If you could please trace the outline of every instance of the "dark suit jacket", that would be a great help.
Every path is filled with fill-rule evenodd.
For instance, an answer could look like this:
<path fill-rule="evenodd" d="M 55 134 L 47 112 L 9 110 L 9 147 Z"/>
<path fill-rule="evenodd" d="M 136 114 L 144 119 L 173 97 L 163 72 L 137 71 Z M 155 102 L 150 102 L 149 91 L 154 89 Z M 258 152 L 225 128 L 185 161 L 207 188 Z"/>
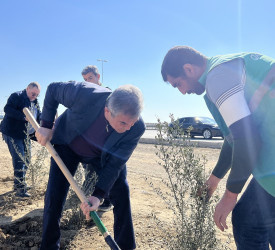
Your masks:
<path fill-rule="evenodd" d="M 56 83 L 52 83 L 48 86 L 44 102 L 42 116 L 42 120 L 48 122 L 53 122 L 57 110 L 58 104 L 62 104 L 68 108 L 59 118 L 59 122 L 55 125 L 52 143 L 55 144 L 68 144 L 77 136 L 86 131 L 97 118 L 105 106 L 107 97 L 111 94 L 111 90 L 92 83 L 84 82 L 79 82 L 79 83 L 71 81 L 66 83 L 60 82 Z M 137 145 L 140 138 L 145 130 L 145 125 L 141 117 L 130 130 L 120 134 L 115 131 L 114 130 L 105 143 L 101 157 L 101 164 L 103 168 L 96 186 L 105 192 L 108 192 L 118 177 L 122 169 L 126 167 L 126 163 Z"/>
<path fill-rule="evenodd" d="M 15 139 L 20 139 L 24 140 L 26 138 L 27 126 L 26 128 L 27 122 L 25 119 L 25 116 L 22 109 L 26 107 L 29 108 L 31 104 L 29 99 L 26 93 L 26 90 L 22 90 L 24 91 L 19 91 L 12 94 L 10 96 L 8 99 L 7 103 L 4 108 L 5 115 L 2 122 L 1 123 L 1 131 L 2 133 Z M 39 124 L 41 112 L 40 111 L 39 105 L 36 98 L 35 102 L 34 103 L 37 107 L 38 112 L 37 115 L 37 120 Z"/>

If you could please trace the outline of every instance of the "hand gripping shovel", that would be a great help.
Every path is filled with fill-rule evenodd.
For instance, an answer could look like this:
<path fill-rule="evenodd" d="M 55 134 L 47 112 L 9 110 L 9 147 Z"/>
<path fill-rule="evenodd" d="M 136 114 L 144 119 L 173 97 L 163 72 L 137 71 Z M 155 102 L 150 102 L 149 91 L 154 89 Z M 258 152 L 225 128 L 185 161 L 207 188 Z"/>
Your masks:
<path fill-rule="evenodd" d="M 50 153 L 53 158 L 66 178 L 77 195 L 81 202 L 87 201 L 87 200 L 83 192 L 78 186 L 73 177 L 53 147 L 50 142 L 47 142 L 45 146 Z M 116 243 L 107 230 L 107 229 L 102 222 L 95 211 L 91 211 L 90 216 L 93 220 L 101 233 L 103 235 L 106 242 L 112 250 L 120 250 L 120 249 Z M 39 126 L 38 124 L 31 113 L 28 108 L 24 108 L 23 111 L 29 121 L 35 130 L 39 130 Z"/>

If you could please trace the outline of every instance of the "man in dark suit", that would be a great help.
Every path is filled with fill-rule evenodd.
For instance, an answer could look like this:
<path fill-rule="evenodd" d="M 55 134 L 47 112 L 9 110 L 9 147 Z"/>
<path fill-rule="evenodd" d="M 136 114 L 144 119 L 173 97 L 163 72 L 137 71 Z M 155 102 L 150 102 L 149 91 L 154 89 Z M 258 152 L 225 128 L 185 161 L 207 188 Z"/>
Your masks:
<path fill-rule="evenodd" d="M 66 83 L 60 82 L 50 84 L 47 89 L 43 107 L 41 127 L 36 133 L 37 141 L 43 146 L 51 138 L 55 148 L 69 170 L 74 175 L 79 162 L 92 164 L 96 170 L 98 178 L 93 195 L 88 198 L 93 207 L 87 208 L 86 204 L 82 204 L 83 213 L 88 217 L 89 210 L 96 210 L 105 196 L 109 194 L 109 198 L 114 206 L 114 238 L 121 249 L 135 249 L 135 243 L 131 212 L 129 189 L 126 177 L 126 163 L 130 157 L 145 129 L 144 123 L 140 116 L 143 104 L 142 95 L 139 89 L 130 85 L 121 86 L 113 92 L 98 85 L 86 82 L 77 83 L 72 81 Z M 51 160 L 51 166 L 45 200 L 41 249 L 58 249 L 60 245 L 60 231 L 59 224 L 63 207 L 69 187 L 69 184 L 54 160 Z M 67 109 L 59 118 L 52 129 L 57 108 L 59 104 L 63 104 Z"/>
<path fill-rule="evenodd" d="M 31 82 L 24 91 L 19 91 L 11 94 L 4 108 L 5 115 L 1 124 L 1 128 L 2 136 L 6 143 L 9 149 L 10 154 L 11 154 L 14 171 L 14 191 L 16 191 L 16 196 L 21 197 L 30 197 L 30 195 L 27 191 L 27 186 L 25 180 L 25 178 L 27 167 L 23 160 L 22 160 L 20 156 L 25 157 L 25 153 L 27 148 L 30 144 L 27 140 L 27 134 L 30 134 L 28 138 L 34 136 L 34 130 L 31 126 L 27 121 L 25 116 L 23 112 L 23 108 L 27 107 L 31 110 L 34 116 L 39 123 L 40 119 L 40 114 L 41 114 L 37 98 L 40 92 L 40 85 L 36 82 Z"/>

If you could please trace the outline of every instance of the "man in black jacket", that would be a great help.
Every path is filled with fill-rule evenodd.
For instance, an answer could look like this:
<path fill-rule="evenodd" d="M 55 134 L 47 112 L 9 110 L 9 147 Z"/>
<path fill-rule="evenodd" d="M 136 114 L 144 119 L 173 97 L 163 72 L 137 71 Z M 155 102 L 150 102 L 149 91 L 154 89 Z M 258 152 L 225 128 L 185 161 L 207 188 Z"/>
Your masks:
<path fill-rule="evenodd" d="M 28 122 L 23 112 L 23 108 L 27 107 L 31 110 L 34 116 L 39 123 L 41 113 L 37 99 L 40 92 L 40 85 L 36 82 L 31 82 L 25 90 L 16 92 L 10 95 L 8 99 L 7 103 L 4 108 L 5 115 L 1 124 L 1 130 L 3 138 L 7 144 L 11 155 L 14 171 L 14 191 L 16 191 L 16 196 L 23 197 L 27 197 L 31 196 L 27 192 L 27 187 L 25 181 L 25 176 L 27 167 L 20 157 L 20 153 L 24 158 L 25 156 L 26 148 L 28 144 L 26 140 L 28 133 L 31 137 L 35 131 Z"/>

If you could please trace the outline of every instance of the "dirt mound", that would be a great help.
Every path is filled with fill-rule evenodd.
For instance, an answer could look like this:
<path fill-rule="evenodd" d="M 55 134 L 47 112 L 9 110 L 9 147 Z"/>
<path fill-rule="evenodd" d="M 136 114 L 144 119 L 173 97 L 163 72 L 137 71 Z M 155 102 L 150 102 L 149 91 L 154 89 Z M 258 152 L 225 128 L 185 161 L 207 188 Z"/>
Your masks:
<path fill-rule="evenodd" d="M 164 238 L 173 230 L 173 215 L 171 211 L 163 201 L 152 189 L 147 181 L 160 185 L 162 179 L 167 178 L 163 169 L 157 164 L 158 160 L 155 154 L 155 149 L 153 145 L 147 144 L 139 144 L 128 163 L 128 181 L 130 186 L 132 211 L 136 238 L 137 249 L 144 250 L 150 250 L 167 249 Z M 11 159 L 6 146 L 3 141 L 0 141 L 0 155 L 1 159 L 0 164 L 1 173 L 0 186 L 0 249 L 24 250 L 25 249 L 34 250 L 38 249 L 41 243 L 44 199 L 45 188 L 40 190 L 39 189 L 31 190 L 32 194 L 32 198 L 18 198 L 13 191 L 13 171 Z M 61 249 L 78 249 L 107 250 L 109 249 L 98 229 L 90 223 L 79 223 L 83 219 L 72 220 L 70 216 L 70 211 L 65 211 L 61 223 Z M 217 160 L 219 152 L 219 149 L 205 149 L 199 148 L 199 153 L 207 155 L 208 163 L 209 167 L 213 167 Z M 110 211 L 103 214 L 99 214 L 104 224 L 113 237 L 113 213 Z M 227 236 L 231 229 L 224 234 L 219 235 L 226 242 Z M 160 223 L 156 224 L 152 214 L 158 217 Z M 49 175 L 45 174 L 43 181 L 46 183 Z M 44 170 L 48 171 L 49 165 L 48 163 Z M 235 249 L 234 242 L 231 249 Z"/>
<path fill-rule="evenodd" d="M 3 249 L 31 249 L 33 250 L 38 249 L 41 239 L 41 233 L 42 217 L 38 216 L 32 218 L 26 216 L 14 222 L 6 225 L 2 225 L 0 228 L 0 247 Z"/>

